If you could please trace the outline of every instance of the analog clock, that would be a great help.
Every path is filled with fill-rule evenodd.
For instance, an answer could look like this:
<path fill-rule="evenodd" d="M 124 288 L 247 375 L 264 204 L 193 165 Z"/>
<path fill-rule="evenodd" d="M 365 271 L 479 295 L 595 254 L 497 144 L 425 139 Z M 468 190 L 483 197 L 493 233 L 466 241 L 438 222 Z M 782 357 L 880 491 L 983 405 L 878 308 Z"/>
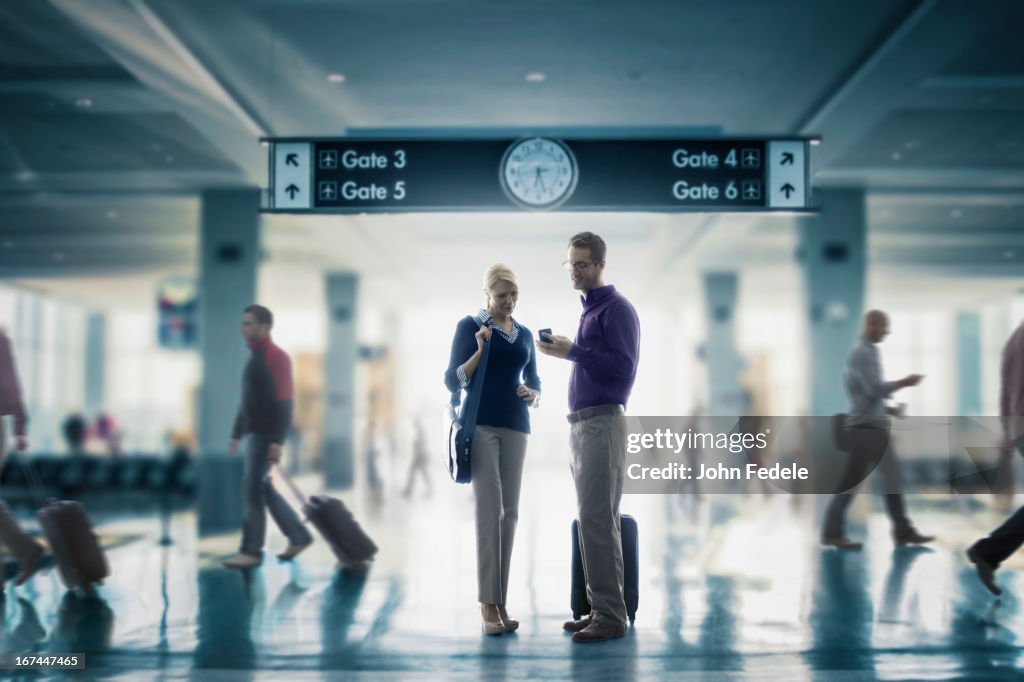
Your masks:
<path fill-rule="evenodd" d="M 500 166 L 500 178 L 506 194 L 515 202 L 523 207 L 537 209 L 553 208 L 561 204 L 571 196 L 577 184 L 577 165 L 574 155 L 566 145 L 559 141 L 547 138 L 536 137 L 518 141 L 512 144 L 505 153 Z"/>

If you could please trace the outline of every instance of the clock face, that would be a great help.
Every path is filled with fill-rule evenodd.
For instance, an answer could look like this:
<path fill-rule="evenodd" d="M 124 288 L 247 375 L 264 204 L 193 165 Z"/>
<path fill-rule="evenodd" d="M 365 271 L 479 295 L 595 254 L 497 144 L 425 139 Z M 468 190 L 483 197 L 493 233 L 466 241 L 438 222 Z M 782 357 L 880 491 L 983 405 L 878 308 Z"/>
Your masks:
<path fill-rule="evenodd" d="M 546 138 L 530 138 L 513 143 L 505 153 L 500 170 L 503 188 L 511 199 L 522 206 L 529 208 L 554 208 L 570 197 L 575 188 L 577 180 L 577 167 L 575 158 L 567 146 L 558 141 Z"/>

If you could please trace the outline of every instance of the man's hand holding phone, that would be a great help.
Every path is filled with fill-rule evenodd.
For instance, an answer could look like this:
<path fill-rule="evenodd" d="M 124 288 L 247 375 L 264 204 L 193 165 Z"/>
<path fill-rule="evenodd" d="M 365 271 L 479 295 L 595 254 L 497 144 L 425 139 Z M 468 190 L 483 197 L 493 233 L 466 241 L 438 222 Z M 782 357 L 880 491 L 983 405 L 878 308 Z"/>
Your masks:
<path fill-rule="evenodd" d="M 538 331 L 538 339 L 536 343 L 539 350 L 546 355 L 566 359 L 573 346 L 573 342 L 568 337 L 553 335 L 551 328 L 545 328 Z"/>

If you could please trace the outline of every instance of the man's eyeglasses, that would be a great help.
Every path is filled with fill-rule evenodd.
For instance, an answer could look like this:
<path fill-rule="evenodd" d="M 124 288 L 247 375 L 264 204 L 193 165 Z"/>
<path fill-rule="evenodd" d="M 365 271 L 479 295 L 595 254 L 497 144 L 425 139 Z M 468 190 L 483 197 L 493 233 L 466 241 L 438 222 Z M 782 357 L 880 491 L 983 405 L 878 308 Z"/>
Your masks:
<path fill-rule="evenodd" d="M 584 271 L 592 265 L 596 265 L 599 261 L 582 261 L 572 262 L 567 260 L 562 263 L 562 267 L 567 271 L 571 271 L 574 269 L 577 271 Z"/>

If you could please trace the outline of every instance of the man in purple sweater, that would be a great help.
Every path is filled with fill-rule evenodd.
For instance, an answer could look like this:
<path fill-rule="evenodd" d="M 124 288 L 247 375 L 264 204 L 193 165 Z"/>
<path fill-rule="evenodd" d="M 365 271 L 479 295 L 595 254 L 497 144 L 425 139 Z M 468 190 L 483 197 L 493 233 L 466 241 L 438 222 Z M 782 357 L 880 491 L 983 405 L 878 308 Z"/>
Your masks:
<path fill-rule="evenodd" d="M 579 642 L 593 642 L 624 636 L 627 617 L 623 588 L 623 561 L 618 510 L 624 483 L 626 440 L 625 408 L 636 377 L 640 339 L 639 322 L 635 309 L 625 297 L 603 281 L 606 250 L 605 242 L 596 234 L 583 231 L 569 240 L 568 259 L 563 265 L 570 274 L 574 289 L 580 291 L 583 310 L 575 342 L 564 336 L 540 336 L 536 346 L 543 354 L 571 361 L 568 420 L 571 426 L 572 471 L 577 494 L 580 543 L 591 613 L 587 618 L 565 623 L 564 628 L 575 633 L 572 640 Z"/>

